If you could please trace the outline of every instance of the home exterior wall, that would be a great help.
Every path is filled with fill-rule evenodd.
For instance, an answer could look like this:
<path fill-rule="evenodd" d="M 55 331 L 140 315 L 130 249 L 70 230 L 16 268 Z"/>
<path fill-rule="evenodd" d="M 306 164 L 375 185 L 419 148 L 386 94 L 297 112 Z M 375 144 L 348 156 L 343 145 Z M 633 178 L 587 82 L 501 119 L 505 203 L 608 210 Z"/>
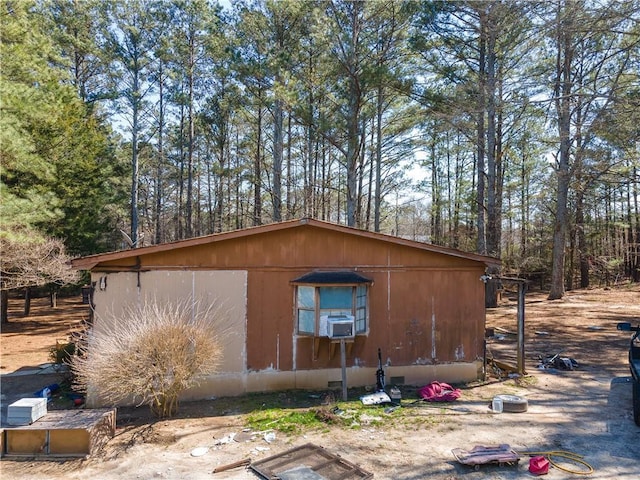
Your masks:
<path fill-rule="evenodd" d="M 121 272 L 108 274 L 92 273 L 92 280 L 96 286 L 93 293 L 94 315 L 94 329 L 98 332 L 111 327 L 113 322 L 117 322 L 129 308 L 134 308 L 146 302 L 184 302 L 187 306 L 196 302 L 200 303 L 202 308 L 212 304 L 219 304 L 221 316 L 219 325 L 224 347 L 223 358 L 219 368 L 220 372 L 229 373 L 238 373 L 246 371 L 246 350 L 247 300 L 246 295 L 247 273 L 243 271 L 158 271 L 141 272 Z M 101 288 L 101 278 L 107 278 L 105 287 Z"/>
<path fill-rule="evenodd" d="M 124 306 L 152 297 L 168 300 L 180 298 L 223 299 L 233 311 L 233 339 L 226 345 L 224 363 L 218 375 L 203 380 L 199 387 L 184 394 L 187 399 L 291 388 L 324 388 L 341 380 L 340 349 L 327 338 L 297 336 L 295 329 L 295 279 L 314 270 L 334 271 L 353 270 L 373 281 L 369 291 L 369 328 L 366 335 L 357 336 L 347 349 L 347 386 L 374 385 L 378 347 L 382 351 L 387 379 L 395 378 L 407 384 L 423 384 L 435 379 L 452 382 L 470 381 L 477 378 L 483 355 L 485 314 L 484 307 L 484 285 L 480 280 L 486 265 L 479 260 L 432 251 L 374 236 L 355 235 L 328 228 L 306 225 L 302 227 L 273 230 L 254 235 L 243 235 L 219 241 L 144 253 L 97 263 L 93 269 L 92 280 L 96 286 L 93 298 L 98 319 L 119 316 Z M 100 280 L 107 278 L 106 290 L 100 291 Z"/>

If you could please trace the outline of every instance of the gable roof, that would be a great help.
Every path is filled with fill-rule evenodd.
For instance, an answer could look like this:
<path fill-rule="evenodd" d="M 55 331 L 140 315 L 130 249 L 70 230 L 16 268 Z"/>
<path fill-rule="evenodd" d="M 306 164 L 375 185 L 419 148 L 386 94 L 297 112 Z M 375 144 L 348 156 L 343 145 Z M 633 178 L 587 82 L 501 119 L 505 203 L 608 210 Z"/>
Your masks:
<path fill-rule="evenodd" d="M 71 267 L 80 270 L 90 270 L 100 263 L 117 260 L 132 258 L 181 248 L 185 248 L 234 239 L 276 231 L 311 226 L 343 233 L 397 244 L 432 252 L 475 261 L 490 265 L 498 265 L 502 262 L 496 258 L 462 251 L 454 249 L 406 239 L 385 234 L 345 226 L 309 218 L 304 218 L 242 229 L 149 246 L 76 258 L 71 261 Z"/>

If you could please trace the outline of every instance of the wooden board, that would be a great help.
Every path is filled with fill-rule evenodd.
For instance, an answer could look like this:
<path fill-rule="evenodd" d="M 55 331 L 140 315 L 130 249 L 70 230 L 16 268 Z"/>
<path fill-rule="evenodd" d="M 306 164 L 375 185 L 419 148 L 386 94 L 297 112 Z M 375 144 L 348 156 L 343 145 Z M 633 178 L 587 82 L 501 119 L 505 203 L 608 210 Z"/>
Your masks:
<path fill-rule="evenodd" d="M 2 442 L 5 447 L 2 452 L 8 456 L 87 456 L 101 448 L 115 433 L 115 427 L 116 411 L 112 409 L 83 409 L 79 410 L 53 410 L 33 424 L 15 427 L 6 427 L 2 433 Z"/>

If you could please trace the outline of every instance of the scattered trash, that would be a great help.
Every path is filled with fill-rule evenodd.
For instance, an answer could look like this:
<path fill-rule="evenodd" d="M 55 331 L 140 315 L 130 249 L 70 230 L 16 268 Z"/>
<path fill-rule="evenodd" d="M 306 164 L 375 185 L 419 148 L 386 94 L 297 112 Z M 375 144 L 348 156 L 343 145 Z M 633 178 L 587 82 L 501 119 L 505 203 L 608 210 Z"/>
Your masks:
<path fill-rule="evenodd" d="M 391 387 L 389 390 L 389 396 L 393 402 L 400 402 L 402 397 L 400 389 L 396 387 Z"/>
<path fill-rule="evenodd" d="M 60 387 L 57 383 L 56 383 L 49 385 L 34 393 L 34 397 L 42 398 L 46 398 L 50 399 L 52 394 L 58 391 Z"/>
<path fill-rule="evenodd" d="M 255 434 L 250 433 L 246 431 L 244 431 L 239 433 L 234 436 L 234 441 L 240 443 L 247 442 L 251 441 L 255 439 Z"/>
<path fill-rule="evenodd" d="M 513 336 L 517 336 L 517 332 L 513 332 L 500 327 L 495 327 L 494 330 L 500 332 L 504 334 Z"/>
<path fill-rule="evenodd" d="M 205 455 L 209 450 L 209 448 L 207 447 L 197 447 L 192 450 L 190 454 L 193 457 L 199 457 Z"/>
<path fill-rule="evenodd" d="M 549 451 L 524 451 L 518 452 L 519 454 L 537 457 L 542 456 L 548 461 L 549 465 L 568 473 L 579 475 L 589 475 L 594 472 L 594 468 L 590 464 L 583 460 L 583 456 L 574 452 L 558 450 L 553 450 Z M 569 467 L 573 462 L 578 467 L 574 469 Z M 562 461 L 554 461 L 553 457 L 560 457 Z"/>
<path fill-rule="evenodd" d="M 214 443 L 214 445 L 219 445 L 226 444 L 230 443 L 234 441 L 235 433 L 231 433 L 220 439 L 216 439 Z"/>
<path fill-rule="evenodd" d="M 461 395 L 461 391 L 446 383 L 434 381 L 418 390 L 418 396 L 426 401 L 433 402 L 450 402 L 458 399 Z"/>
<path fill-rule="evenodd" d="M 267 432 L 269 433 L 265 433 L 263 438 L 267 443 L 271 443 L 276 440 L 276 436 L 275 432 Z"/>
<path fill-rule="evenodd" d="M 312 480 L 321 479 L 325 480 L 352 479 L 366 480 L 372 478 L 373 474 L 362 469 L 357 465 L 350 462 L 345 458 L 335 455 L 321 447 L 309 443 L 286 451 L 276 455 L 259 460 L 250 462 L 250 468 L 262 478 L 279 478 L 291 480 L 300 480 L 305 479 Z"/>
<path fill-rule="evenodd" d="M 214 468 L 213 473 L 216 473 L 225 471 L 233 469 L 241 466 L 245 466 L 250 464 L 250 458 L 246 458 L 239 461 L 224 465 Z"/>
<path fill-rule="evenodd" d="M 492 402 L 492 408 L 494 408 L 494 404 L 498 409 L 500 403 L 502 408 L 501 412 L 510 413 L 525 413 L 528 409 L 528 400 L 523 397 L 515 395 L 508 395 L 503 394 L 495 396 Z"/>
<path fill-rule="evenodd" d="M 34 393 L 34 397 L 43 398 L 49 398 L 51 395 L 51 391 L 48 387 L 44 387 L 44 388 Z"/>
<path fill-rule="evenodd" d="M 492 401 L 492 411 L 495 413 L 502 413 L 503 411 L 503 401 L 501 397 L 499 396 L 495 396 Z"/>
<path fill-rule="evenodd" d="M 387 393 L 382 391 L 369 394 L 360 397 L 361 402 L 365 405 L 377 405 L 387 403 L 392 403 L 391 399 Z"/>
<path fill-rule="evenodd" d="M 535 475 L 543 475 L 548 473 L 550 464 L 546 457 L 542 456 L 535 456 L 530 459 L 529 466 L 529 472 Z"/>
<path fill-rule="evenodd" d="M 468 451 L 458 448 L 452 450 L 453 455 L 459 463 L 474 467 L 475 470 L 479 470 L 480 466 L 484 464 L 496 463 L 500 465 L 517 465 L 521 457 L 507 444 L 502 444 L 493 446 L 476 446 Z"/>
<path fill-rule="evenodd" d="M 535 334 L 541 336 L 546 336 L 550 335 L 549 332 L 543 331 L 536 331 Z"/>
<path fill-rule="evenodd" d="M 539 369 L 549 369 L 570 370 L 574 370 L 579 366 L 577 361 L 572 358 L 559 356 L 561 354 L 557 354 L 552 356 L 548 356 L 540 360 L 540 364 L 538 366 Z"/>
<path fill-rule="evenodd" d="M 71 392 L 67 394 L 67 396 L 72 402 L 74 406 L 78 407 L 84 404 L 85 400 L 84 396 L 81 394 Z"/>
<path fill-rule="evenodd" d="M 509 375 L 518 373 L 518 367 L 500 361 L 493 358 L 487 358 L 487 367 L 491 367 L 495 375 L 499 377 L 505 377 Z"/>

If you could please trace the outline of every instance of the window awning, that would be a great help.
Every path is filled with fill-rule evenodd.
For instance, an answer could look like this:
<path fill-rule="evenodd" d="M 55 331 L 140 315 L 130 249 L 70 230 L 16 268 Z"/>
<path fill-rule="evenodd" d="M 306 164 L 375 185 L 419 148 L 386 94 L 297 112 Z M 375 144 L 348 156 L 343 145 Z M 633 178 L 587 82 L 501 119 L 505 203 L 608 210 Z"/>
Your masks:
<path fill-rule="evenodd" d="M 311 284 L 348 284 L 373 283 L 373 281 L 353 271 L 315 271 L 306 274 L 292 281 L 292 283 Z"/>

